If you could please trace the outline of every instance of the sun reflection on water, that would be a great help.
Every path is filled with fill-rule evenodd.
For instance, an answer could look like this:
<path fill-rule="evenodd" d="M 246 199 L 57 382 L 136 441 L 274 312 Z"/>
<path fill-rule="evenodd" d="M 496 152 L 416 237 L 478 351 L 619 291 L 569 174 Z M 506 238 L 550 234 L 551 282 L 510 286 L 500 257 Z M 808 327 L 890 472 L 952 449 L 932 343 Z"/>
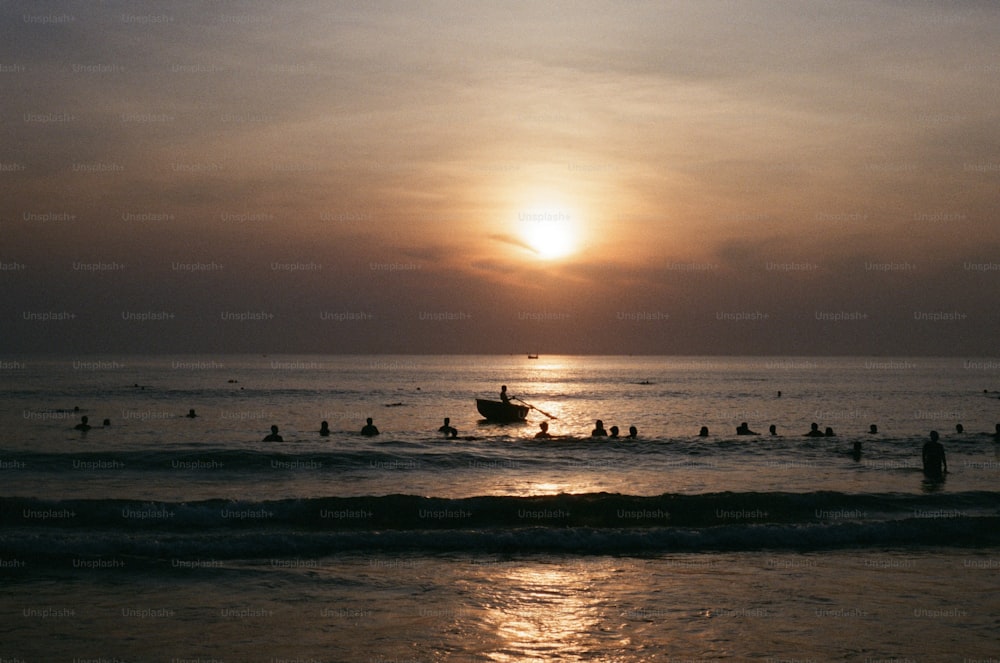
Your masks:
<path fill-rule="evenodd" d="M 495 634 L 497 647 L 486 655 L 491 660 L 501 662 L 517 661 L 572 660 L 586 658 L 588 652 L 599 651 L 608 644 L 607 639 L 619 637 L 605 627 L 604 620 L 609 618 L 607 600 L 596 587 L 590 575 L 564 566 L 532 565 L 512 568 L 494 584 L 495 589 L 487 608 L 484 625 Z M 625 647 L 629 644 L 627 638 L 615 644 Z"/>

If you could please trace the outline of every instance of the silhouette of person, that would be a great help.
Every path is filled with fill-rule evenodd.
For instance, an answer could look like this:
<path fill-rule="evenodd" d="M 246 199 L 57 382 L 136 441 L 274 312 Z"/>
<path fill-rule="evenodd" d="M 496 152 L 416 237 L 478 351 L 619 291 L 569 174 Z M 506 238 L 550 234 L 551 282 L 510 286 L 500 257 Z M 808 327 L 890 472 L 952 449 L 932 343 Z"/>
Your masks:
<path fill-rule="evenodd" d="M 329 423 L 325 420 L 321 422 L 321 426 L 319 431 L 319 435 L 325 437 L 330 435 Z"/>
<path fill-rule="evenodd" d="M 708 437 L 709 435 L 709 430 L 707 426 L 702 426 L 700 430 L 698 435 L 701 437 Z"/>
<path fill-rule="evenodd" d="M 964 433 L 964 429 L 963 424 L 959 423 L 955 426 L 956 430 L 956 434 L 960 435 Z"/>
<path fill-rule="evenodd" d="M 378 428 L 373 424 L 373 420 L 370 416 L 366 420 L 366 424 L 361 430 L 361 435 L 368 436 L 375 436 L 380 434 Z"/>
<path fill-rule="evenodd" d="M 545 421 L 541 421 L 539 425 L 540 431 L 534 435 L 534 439 L 546 439 L 554 437 L 548 432 L 548 423 Z"/>
<path fill-rule="evenodd" d="M 110 427 L 111 425 L 111 420 L 107 418 L 105 418 L 102 423 L 103 428 L 104 427 Z"/>
<path fill-rule="evenodd" d="M 811 424 L 811 428 L 809 432 L 803 435 L 809 437 L 820 437 L 825 434 L 819 430 L 819 425 L 815 422 Z"/>
<path fill-rule="evenodd" d="M 450 418 L 445 417 L 443 421 L 443 425 L 437 430 L 447 436 L 450 435 L 453 437 L 457 437 L 457 429 L 456 429 L 450 425 Z"/>
<path fill-rule="evenodd" d="M 88 422 L 88 416 L 85 415 L 81 417 L 81 421 L 74 428 L 75 430 L 84 431 L 82 432 L 90 431 L 91 427 Z"/>
<path fill-rule="evenodd" d="M 781 398 L 782 394 L 782 391 L 778 389 L 776 398 Z"/>
<path fill-rule="evenodd" d="M 628 438 L 631 439 L 637 439 L 637 433 L 638 435 L 637 427 L 633 425 L 629 427 L 629 433 Z"/>
<path fill-rule="evenodd" d="M 776 425 L 772 424 L 769 427 L 769 434 L 773 436 L 779 435 L 778 434 L 776 429 Z"/>
<path fill-rule="evenodd" d="M 759 433 L 752 431 L 749 427 L 747 422 L 743 422 L 737 427 L 736 431 L 737 435 L 759 435 Z"/>
<path fill-rule="evenodd" d="M 619 429 L 618 427 L 614 425 L 610 427 L 610 433 L 609 437 L 614 438 L 618 438 L 619 436 Z"/>
<path fill-rule="evenodd" d="M 591 436 L 598 437 L 609 435 L 608 434 L 604 427 L 603 421 L 598 419 L 595 423 L 595 427 L 592 431 Z"/>
<path fill-rule="evenodd" d="M 277 433 L 279 429 L 277 425 L 273 425 L 270 427 L 271 433 L 264 438 L 263 441 L 268 442 L 283 442 L 283 437 Z"/>
<path fill-rule="evenodd" d="M 195 418 L 198 416 L 193 408 L 188 410 L 190 411 L 185 416 L 188 418 Z"/>
<path fill-rule="evenodd" d="M 862 453 L 862 445 L 861 441 L 856 441 L 853 443 L 852 456 L 855 461 L 859 461 L 861 457 Z"/>
<path fill-rule="evenodd" d="M 502 384 L 501 388 L 500 397 L 501 401 L 505 404 L 509 404 L 510 398 L 507 392 L 507 386 Z"/>
<path fill-rule="evenodd" d="M 1000 442 L 1000 423 L 995 424 L 995 431 L 993 435 L 994 441 Z"/>
<path fill-rule="evenodd" d="M 871 424 L 869 430 L 869 434 L 878 434 L 878 428 L 876 424 Z"/>
<path fill-rule="evenodd" d="M 826 427 L 825 429 L 824 436 L 827 437 L 832 437 L 837 436 L 832 428 L 833 427 Z"/>
<path fill-rule="evenodd" d="M 924 444 L 922 451 L 922 456 L 923 472 L 928 478 L 935 479 L 942 479 L 947 470 L 947 464 L 945 451 L 939 440 L 939 432 L 931 430 L 929 441 Z"/>

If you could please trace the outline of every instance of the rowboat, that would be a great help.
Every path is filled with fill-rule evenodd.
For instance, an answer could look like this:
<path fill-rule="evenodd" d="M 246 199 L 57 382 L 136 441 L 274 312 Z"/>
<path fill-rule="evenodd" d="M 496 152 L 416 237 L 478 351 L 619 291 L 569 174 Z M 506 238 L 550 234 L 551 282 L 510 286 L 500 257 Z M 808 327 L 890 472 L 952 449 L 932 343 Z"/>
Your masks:
<path fill-rule="evenodd" d="M 476 399 L 477 410 L 485 419 L 495 422 L 517 422 L 524 421 L 527 415 L 529 409 L 527 406 L 484 399 Z"/>

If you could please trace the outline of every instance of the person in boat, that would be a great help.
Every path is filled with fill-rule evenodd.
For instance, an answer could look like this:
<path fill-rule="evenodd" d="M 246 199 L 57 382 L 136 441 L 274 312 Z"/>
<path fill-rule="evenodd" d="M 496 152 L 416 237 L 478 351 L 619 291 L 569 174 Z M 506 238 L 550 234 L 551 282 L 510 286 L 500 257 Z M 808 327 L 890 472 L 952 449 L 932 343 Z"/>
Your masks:
<path fill-rule="evenodd" d="M 631 439 L 637 439 L 638 432 L 636 426 L 633 425 L 629 427 L 629 433 L 628 438 Z"/>
<path fill-rule="evenodd" d="M 195 411 L 195 409 L 191 408 L 193 409 L 189 409 L 189 412 L 184 416 L 187 418 L 195 418 L 198 416 Z"/>
<path fill-rule="evenodd" d="M 709 435 L 709 430 L 707 426 L 702 426 L 700 429 L 698 436 L 701 437 L 708 437 Z"/>
<path fill-rule="evenodd" d="M 820 437 L 825 436 L 823 432 L 819 430 L 819 427 L 817 423 L 813 422 L 810 427 L 810 431 L 803 435 L 809 437 Z"/>
<path fill-rule="evenodd" d="M 542 421 L 539 425 L 540 431 L 534 435 L 534 439 L 549 439 L 553 437 L 548 431 L 548 422 Z"/>
<path fill-rule="evenodd" d="M 445 417 L 443 421 L 443 425 L 439 427 L 438 431 L 446 436 L 457 437 L 457 429 L 451 426 L 449 417 Z"/>
<path fill-rule="evenodd" d="M 366 425 L 361 429 L 360 434 L 364 436 L 376 436 L 380 434 L 380 432 L 377 427 L 373 424 L 373 420 L 370 416 L 366 420 Z"/>
<path fill-rule="evenodd" d="M 922 451 L 922 459 L 923 471 L 926 477 L 933 479 L 942 479 L 947 472 L 947 464 L 945 451 L 939 440 L 939 432 L 931 430 L 929 441 L 924 444 Z"/>
<path fill-rule="evenodd" d="M 321 422 L 321 426 L 319 432 L 320 436 L 326 437 L 330 435 L 329 423 L 325 420 Z"/>
<path fill-rule="evenodd" d="M 618 438 L 619 436 L 619 429 L 618 427 L 614 425 L 610 427 L 610 433 L 609 437 L 612 438 Z"/>
<path fill-rule="evenodd" d="M 283 436 L 279 435 L 278 430 L 279 430 L 277 425 L 273 425 L 270 427 L 271 433 L 262 440 L 265 442 L 283 442 Z"/>
<path fill-rule="evenodd" d="M 594 437 L 606 437 L 608 434 L 604 427 L 603 421 L 598 419 L 595 423 L 595 427 L 592 431 L 591 436 Z"/>
<path fill-rule="evenodd" d="M 752 431 L 749 427 L 747 422 L 743 422 L 736 428 L 736 434 L 741 436 L 746 435 L 759 435 L 759 433 Z"/>
<path fill-rule="evenodd" d="M 506 405 L 510 404 L 510 398 L 507 392 L 507 386 L 502 384 L 500 394 L 500 401 Z"/>
<path fill-rule="evenodd" d="M 83 432 L 90 431 L 91 427 L 88 422 L 88 416 L 85 415 L 81 417 L 81 421 L 73 429 L 78 430 Z"/>

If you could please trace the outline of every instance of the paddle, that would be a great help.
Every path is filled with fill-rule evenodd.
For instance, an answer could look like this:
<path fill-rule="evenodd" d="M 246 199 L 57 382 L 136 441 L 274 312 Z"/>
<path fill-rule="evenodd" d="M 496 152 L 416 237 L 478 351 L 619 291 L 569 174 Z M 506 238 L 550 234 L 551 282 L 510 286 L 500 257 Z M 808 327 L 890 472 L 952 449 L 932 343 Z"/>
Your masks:
<path fill-rule="evenodd" d="M 551 419 L 560 420 L 556 417 L 525 401 L 517 397 L 512 398 L 519 401 L 530 408 L 538 411 L 545 416 L 549 417 Z"/>

